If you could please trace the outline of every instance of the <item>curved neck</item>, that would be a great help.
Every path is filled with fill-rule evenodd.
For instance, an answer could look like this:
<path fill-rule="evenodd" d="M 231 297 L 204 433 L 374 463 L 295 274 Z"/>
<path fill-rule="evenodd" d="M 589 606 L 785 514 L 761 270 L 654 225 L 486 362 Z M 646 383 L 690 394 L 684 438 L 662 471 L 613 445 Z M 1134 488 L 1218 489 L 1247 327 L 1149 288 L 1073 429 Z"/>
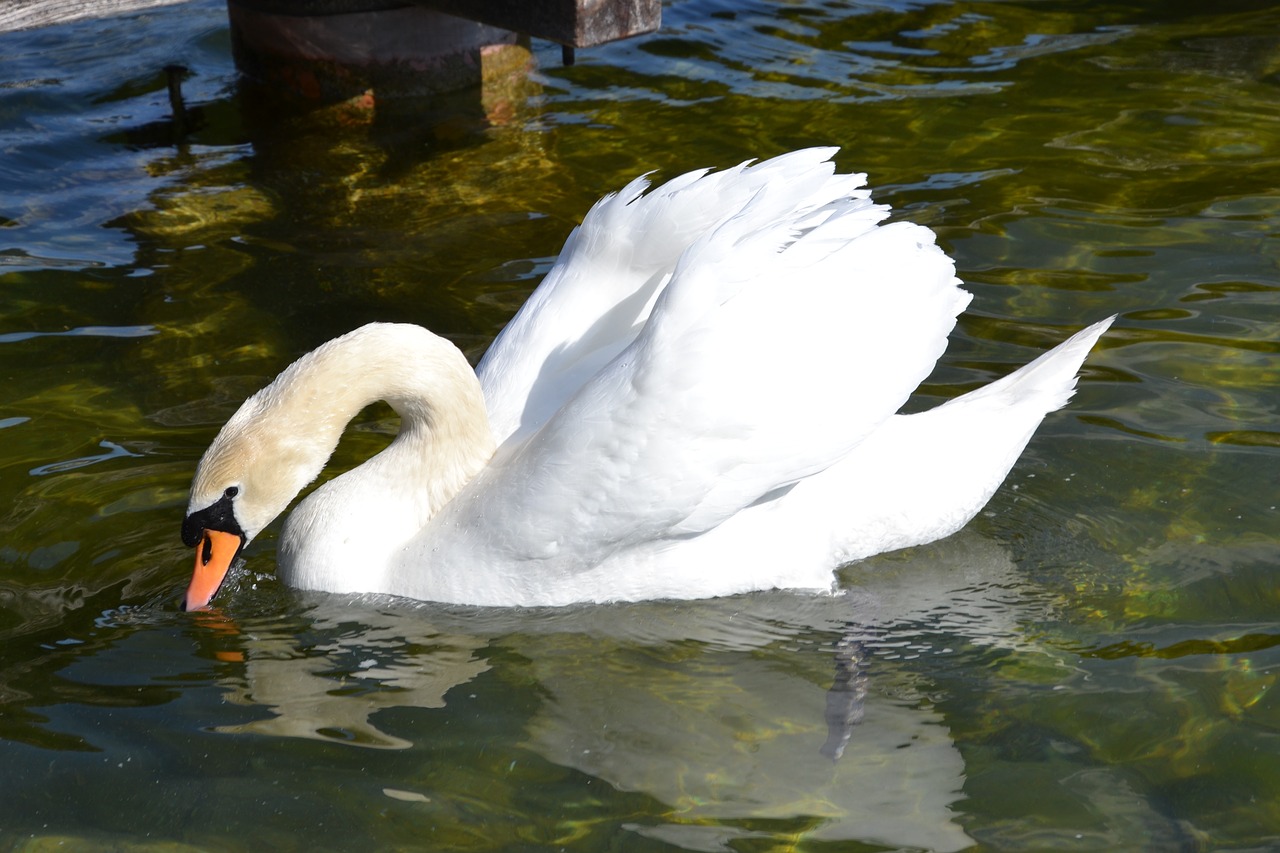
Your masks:
<path fill-rule="evenodd" d="M 419 515 L 432 516 L 488 462 L 495 448 L 479 382 L 462 353 L 451 343 L 417 326 L 402 324 L 369 324 L 331 341 L 297 360 L 271 383 L 249 399 L 223 429 L 201 462 L 192 496 L 207 482 L 210 489 L 222 489 L 223 470 L 237 465 L 247 480 L 244 497 L 254 496 L 253 507 L 237 506 L 254 517 L 239 519 L 250 538 L 280 513 L 300 490 L 320 473 L 350 420 L 367 405 L 385 399 L 402 418 L 400 433 L 390 447 L 344 477 L 360 472 L 411 499 Z"/>
<path fill-rule="evenodd" d="M 294 380 L 297 395 L 308 402 L 302 410 L 326 412 L 320 431 L 325 435 L 326 461 L 351 418 L 374 401 L 386 401 L 402 419 L 396 440 L 378 456 L 395 465 L 383 473 L 404 486 L 423 489 L 428 500 L 427 512 L 432 516 L 490 460 L 495 448 L 480 384 L 462 353 L 451 343 L 417 326 L 398 324 L 370 324 L 333 341 L 312 353 Z M 308 404 L 329 397 L 328 407 Z"/>

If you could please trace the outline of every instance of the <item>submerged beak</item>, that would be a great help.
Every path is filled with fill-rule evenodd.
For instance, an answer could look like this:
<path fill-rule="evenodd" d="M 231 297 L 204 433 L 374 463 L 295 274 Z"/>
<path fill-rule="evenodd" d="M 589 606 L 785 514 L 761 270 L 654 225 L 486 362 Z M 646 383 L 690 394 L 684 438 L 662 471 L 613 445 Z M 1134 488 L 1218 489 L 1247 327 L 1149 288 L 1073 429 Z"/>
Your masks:
<path fill-rule="evenodd" d="M 232 562 L 243 545 L 243 536 L 212 529 L 206 529 L 196 547 L 195 567 L 182 608 L 187 611 L 204 608 L 218 591 Z"/>

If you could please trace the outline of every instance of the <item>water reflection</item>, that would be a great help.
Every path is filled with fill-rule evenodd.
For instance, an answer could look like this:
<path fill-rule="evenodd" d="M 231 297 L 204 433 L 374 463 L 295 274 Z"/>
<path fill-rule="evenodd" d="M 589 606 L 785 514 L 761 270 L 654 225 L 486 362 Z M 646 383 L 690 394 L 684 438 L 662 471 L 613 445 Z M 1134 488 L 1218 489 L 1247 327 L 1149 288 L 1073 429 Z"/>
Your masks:
<path fill-rule="evenodd" d="M 305 633 L 299 637 L 294 624 L 266 625 L 247 634 L 230 618 L 220 613 L 202 620 L 216 619 L 218 628 L 236 637 L 239 651 L 222 653 L 243 659 L 244 667 L 219 679 L 232 703 L 269 712 L 269 717 L 214 729 L 221 733 L 310 738 L 375 748 L 408 748 L 411 742 L 379 729 L 372 718 L 381 710 L 392 707 L 443 708 L 447 691 L 468 682 L 489 667 L 476 653 L 486 644 L 479 637 L 435 632 L 428 623 L 390 611 L 323 602 L 310 611 Z"/>
<path fill-rule="evenodd" d="M 841 596 L 773 592 L 706 601 L 531 610 L 457 608 L 395 600 L 291 593 L 265 576 L 242 575 L 231 588 L 226 610 L 184 615 L 168 600 L 110 611 L 81 635 L 48 642 L 43 655 L 26 661 L 62 688 L 46 722 L 21 714 L 47 748 L 73 748 L 115 756 L 154 755 L 134 770 L 166 779 L 174 772 L 155 751 L 148 721 L 164 706 L 168 732 L 204 732 L 205 754 L 253 755 L 277 740 L 297 743 L 283 769 L 322 761 L 332 769 L 306 786 L 318 792 L 363 777 L 355 762 L 333 762 L 328 750 L 357 747 L 414 753 L 414 765 L 447 763 L 450 726 L 475 715 L 495 758 L 470 770 L 515 798 L 524 788 L 503 766 L 537 758 L 659 805 L 633 814 L 621 830 L 692 850 L 722 850 L 739 840 L 783 834 L 953 851 L 973 843 L 957 818 L 969 775 L 945 709 L 957 691 L 984 690 L 965 675 L 981 660 L 1015 661 L 1019 677 L 1067 684 L 1078 677 L 1079 657 L 1042 644 L 1030 628 L 1054 617 L 1054 599 L 1028 581 L 998 544 L 966 533 L 927 547 L 880 557 L 847 570 Z M 383 767 L 348 809 L 378 809 L 368 796 L 396 802 L 396 809 L 439 809 L 453 794 L 410 770 Z M 865 697 L 843 731 L 834 730 L 829 697 L 850 642 L 864 650 Z M 1122 782 L 1096 767 L 1087 791 Z M 135 709 L 103 731 L 100 719 L 113 709 Z M 839 737 L 844 755 L 834 763 L 822 750 Z M 11 709 L 28 708 L 31 695 L 9 697 Z M 222 693 L 222 703 L 209 702 L 210 688 Z M 43 805 L 33 815 L 59 816 Z"/>
<path fill-rule="evenodd" d="M 741 830 L 727 827 L 713 848 L 694 846 L 684 830 L 684 822 L 803 819 L 811 823 L 806 838 L 868 842 L 943 850 L 958 850 L 970 843 L 953 820 L 951 805 L 962 796 L 963 762 L 940 713 L 914 699 L 888 698 L 871 691 L 859 727 L 836 765 L 817 750 L 825 732 L 823 690 L 811 682 L 813 672 L 788 672 L 767 656 L 707 654 L 679 664 L 654 665 L 629 650 L 608 649 L 604 656 L 586 639 L 566 654 L 564 643 L 557 643 L 557 654 L 532 657 L 540 686 L 550 695 L 527 730 L 528 746 L 553 762 L 569 766 L 627 791 L 640 791 L 667 804 L 678 820 L 637 830 L 696 849 L 720 849 Z M 582 657 L 597 654 L 594 666 L 583 667 Z"/>
<path fill-rule="evenodd" d="M 211 729 L 225 736 L 287 737 L 360 747 L 408 749 L 437 735 L 388 711 L 466 705 L 478 677 L 496 678 L 534 701 L 534 709 L 508 737 L 545 760 L 665 804 L 665 818 L 633 822 L 630 831 L 688 849 L 722 850 L 735 839 L 759 835 L 759 821 L 801 821 L 805 837 L 957 851 L 971 843 L 954 818 L 966 773 L 944 715 L 930 697 L 929 670 L 976 648 L 1035 649 L 1021 624 L 1045 617 L 1003 549 L 978 536 L 964 535 L 912 552 L 866 562 L 853 571 L 851 591 L 837 596 L 765 593 L 720 600 L 520 611 L 456 608 L 364 597 L 303 595 L 304 617 L 234 616 L 258 592 L 243 582 L 233 591 L 228 611 L 196 614 L 199 630 L 208 633 L 226 697 L 253 718 Z M 829 689 L 837 678 L 841 648 L 851 640 L 866 649 L 867 696 L 845 732 L 841 760 L 834 762 L 821 751 L 829 738 Z M 390 780 L 384 795 L 408 804 L 431 799 L 408 780 Z"/>

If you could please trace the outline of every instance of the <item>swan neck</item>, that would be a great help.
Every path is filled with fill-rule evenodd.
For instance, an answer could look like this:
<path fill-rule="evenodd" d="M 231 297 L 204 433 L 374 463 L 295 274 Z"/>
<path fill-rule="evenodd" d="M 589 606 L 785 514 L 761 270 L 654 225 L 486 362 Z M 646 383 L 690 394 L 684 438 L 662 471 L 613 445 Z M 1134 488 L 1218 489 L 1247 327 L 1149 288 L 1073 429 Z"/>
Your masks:
<path fill-rule="evenodd" d="M 397 492 L 419 490 L 425 493 L 427 515 L 433 515 L 487 463 L 495 450 L 480 383 L 462 353 L 451 343 L 419 327 L 377 324 L 336 340 L 348 343 L 316 359 L 310 374 L 301 384 L 336 390 L 323 429 L 326 460 L 333 450 L 346 426 L 357 413 L 374 402 L 386 401 L 401 418 L 400 430 L 392 444 L 381 453 L 380 473 Z M 313 387 L 309 394 L 323 393 Z"/>
<path fill-rule="evenodd" d="M 329 342 L 294 362 L 266 387 L 247 400 L 220 433 L 202 459 L 192 491 L 193 506 L 213 501 L 232 482 L 242 487 L 235 511 L 249 540 L 286 508 L 293 498 L 322 471 L 350 420 L 367 405 L 384 399 L 401 417 L 401 430 L 391 445 L 372 459 L 334 481 L 389 490 L 392 497 L 411 500 L 427 518 L 436 512 L 487 463 L 495 448 L 479 382 L 464 356 L 452 343 L 417 326 L 402 324 L 370 324 Z"/>

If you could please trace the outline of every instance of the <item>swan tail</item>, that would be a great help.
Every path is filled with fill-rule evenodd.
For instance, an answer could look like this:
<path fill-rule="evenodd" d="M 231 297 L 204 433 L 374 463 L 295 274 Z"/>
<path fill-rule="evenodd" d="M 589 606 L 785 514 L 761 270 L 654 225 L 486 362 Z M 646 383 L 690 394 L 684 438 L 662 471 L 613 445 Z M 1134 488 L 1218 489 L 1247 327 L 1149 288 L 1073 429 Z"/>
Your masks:
<path fill-rule="evenodd" d="M 809 517 L 825 517 L 819 524 L 833 533 L 831 543 L 832 565 L 845 564 L 877 553 L 926 543 L 955 533 L 980 512 L 1001 485 L 1047 414 L 1063 406 L 1074 392 L 1078 372 L 1087 354 L 1114 320 L 1114 316 L 1086 328 L 1052 350 L 1004 378 L 922 413 L 892 416 L 835 466 L 799 484 L 787 499 L 797 501 L 791 509 Z"/>
<path fill-rule="evenodd" d="M 1064 406 L 1074 394 L 1078 373 L 1086 357 L 1102 335 L 1116 319 L 1114 315 L 1089 326 L 1021 368 L 1006 376 L 944 405 L 972 404 L 980 400 L 1000 401 L 1004 405 L 1039 410 L 1041 416 Z"/>

